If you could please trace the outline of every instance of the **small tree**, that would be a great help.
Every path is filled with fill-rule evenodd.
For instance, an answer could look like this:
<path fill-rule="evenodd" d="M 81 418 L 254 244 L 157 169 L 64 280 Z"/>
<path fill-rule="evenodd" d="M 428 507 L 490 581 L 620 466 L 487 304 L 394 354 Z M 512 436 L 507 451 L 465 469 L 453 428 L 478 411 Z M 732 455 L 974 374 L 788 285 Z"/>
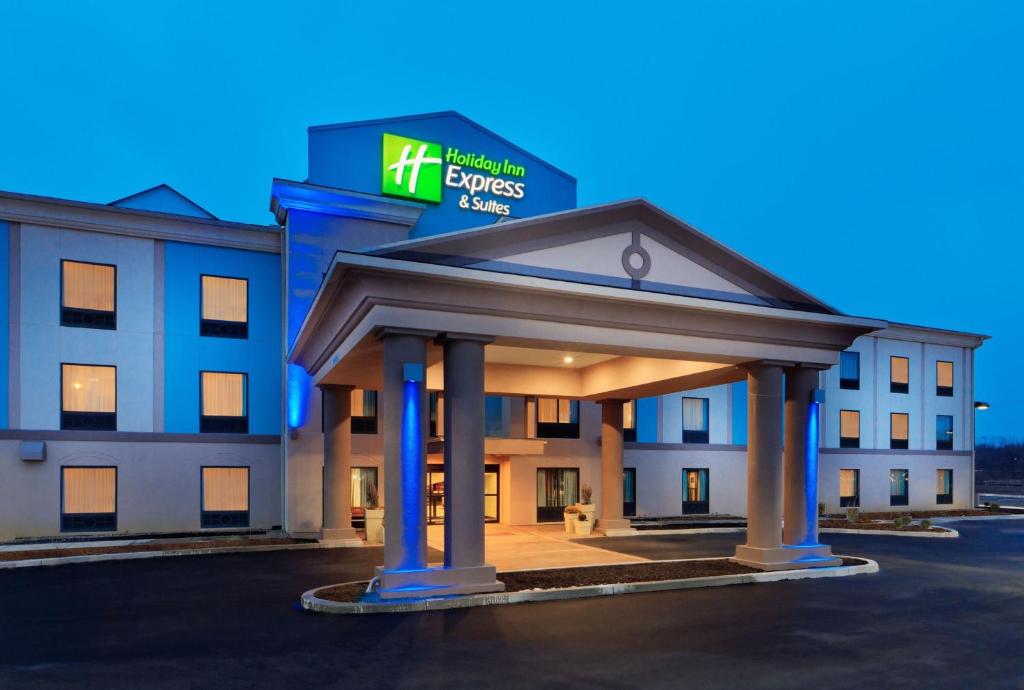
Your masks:
<path fill-rule="evenodd" d="M 592 497 L 592 488 L 588 485 L 583 485 L 581 489 L 581 504 L 590 504 Z"/>

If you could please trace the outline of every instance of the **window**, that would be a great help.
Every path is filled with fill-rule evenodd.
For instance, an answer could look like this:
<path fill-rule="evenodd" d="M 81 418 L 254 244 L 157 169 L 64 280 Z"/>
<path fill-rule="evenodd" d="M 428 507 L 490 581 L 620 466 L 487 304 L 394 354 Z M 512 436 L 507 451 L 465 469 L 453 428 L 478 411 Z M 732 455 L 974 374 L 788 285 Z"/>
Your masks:
<path fill-rule="evenodd" d="M 705 398 L 695 398 L 685 397 L 682 399 L 683 407 L 683 443 L 696 443 L 705 444 L 709 443 L 709 400 Z"/>
<path fill-rule="evenodd" d="M 623 468 L 623 517 L 636 515 L 636 468 Z"/>
<path fill-rule="evenodd" d="M 890 506 L 903 506 L 908 505 L 909 489 L 909 471 L 905 469 L 890 469 Z"/>
<path fill-rule="evenodd" d="M 117 504 L 116 499 L 117 471 L 116 467 L 61 467 L 61 532 L 70 532 L 117 531 Z"/>
<path fill-rule="evenodd" d="M 844 351 L 840 353 L 840 389 L 860 390 L 860 353 L 853 351 Z"/>
<path fill-rule="evenodd" d="M 859 411 L 847 410 L 840 410 L 840 448 L 860 448 L 860 416 Z"/>
<path fill-rule="evenodd" d="M 579 438 L 579 401 L 575 400 L 552 398 L 538 398 L 536 410 L 537 424 L 537 437 L 542 438 Z"/>
<path fill-rule="evenodd" d="M 210 466 L 201 468 L 201 489 L 202 495 L 201 528 L 236 528 L 249 526 L 249 467 L 218 467 Z"/>
<path fill-rule="evenodd" d="M 936 472 L 937 483 L 936 494 L 936 504 L 953 504 L 953 469 L 938 469 Z"/>
<path fill-rule="evenodd" d="M 936 450 L 952 450 L 954 438 L 953 425 L 953 417 L 949 415 L 936 415 Z"/>
<path fill-rule="evenodd" d="M 840 507 L 859 507 L 859 469 L 840 469 L 839 480 L 839 503 Z"/>
<path fill-rule="evenodd" d="M 626 442 L 637 442 L 637 432 L 636 415 L 637 405 L 635 400 L 628 401 L 623 404 L 623 440 Z"/>
<path fill-rule="evenodd" d="M 906 413 L 890 413 L 890 449 L 907 449 L 909 438 L 909 415 Z"/>
<path fill-rule="evenodd" d="M 909 392 L 909 359 L 905 357 L 892 356 L 890 359 L 890 392 L 905 394 Z"/>
<path fill-rule="evenodd" d="M 62 393 L 61 416 L 61 430 L 116 430 L 116 367 L 103 365 L 61 364 L 61 387 Z"/>
<path fill-rule="evenodd" d="M 936 361 L 936 395 L 943 397 L 953 397 L 953 363 L 946 361 Z"/>
<path fill-rule="evenodd" d="M 704 468 L 682 470 L 683 482 L 683 491 L 682 514 L 707 514 L 709 510 L 709 470 Z"/>
<path fill-rule="evenodd" d="M 574 468 L 539 468 L 537 472 L 537 522 L 554 522 L 563 520 L 563 511 L 565 507 L 577 503 L 579 499 L 579 470 Z"/>
<path fill-rule="evenodd" d="M 244 279 L 205 275 L 201 275 L 201 309 L 200 336 L 235 338 L 248 338 L 248 280 Z"/>
<path fill-rule="evenodd" d="M 61 326 L 92 328 L 112 330 L 116 328 L 116 267 L 111 265 L 62 260 L 61 265 Z"/>
<path fill-rule="evenodd" d="M 377 391 L 356 389 L 351 392 L 351 434 L 376 434 L 378 429 L 377 418 Z M 443 433 L 443 417 L 442 415 L 438 431 Z M 443 415 L 443 403 L 440 408 Z"/>
<path fill-rule="evenodd" d="M 352 467 L 351 472 L 351 511 L 352 517 L 351 521 L 352 527 L 360 529 L 365 527 L 365 512 L 372 502 L 370 498 L 371 493 L 375 495 L 377 499 L 376 503 L 379 505 L 380 491 L 378 480 L 378 467 Z"/>
<path fill-rule="evenodd" d="M 440 392 L 429 392 L 429 436 L 432 438 L 438 438 L 442 437 L 444 432 L 443 409 L 443 398 Z"/>
<path fill-rule="evenodd" d="M 200 433 L 248 433 L 247 394 L 247 375 L 243 373 L 205 371 L 200 373 L 201 379 L 201 400 Z"/>
<path fill-rule="evenodd" d="M 502 396 L 485 396 L 485 408 L 484 412 L 485 430 L 485 436 L 503 438 L 510 436 L 510 416 L 511 404 L 509 398 Z"/>

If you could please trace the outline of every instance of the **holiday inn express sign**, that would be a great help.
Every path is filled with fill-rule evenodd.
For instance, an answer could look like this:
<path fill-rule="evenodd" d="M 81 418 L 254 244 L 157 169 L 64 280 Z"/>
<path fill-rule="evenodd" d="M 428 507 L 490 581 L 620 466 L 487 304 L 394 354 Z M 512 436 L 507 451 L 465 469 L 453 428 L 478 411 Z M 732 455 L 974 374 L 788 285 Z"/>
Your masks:
<path fill-rule="evenodd" d="M 459 209 L 504 216 L 511 214 L 510 203 L 525 198 L 526 185 L 522 178 L 526 175 L 526 168 L 507 159 L 500 160 L 436 143 L 383 132 L 382 139 L 382 173 L 381 192 L 385 195 L 438 204 L 442 202 L 443 189 L 448 186 L 458 197 Z"/>

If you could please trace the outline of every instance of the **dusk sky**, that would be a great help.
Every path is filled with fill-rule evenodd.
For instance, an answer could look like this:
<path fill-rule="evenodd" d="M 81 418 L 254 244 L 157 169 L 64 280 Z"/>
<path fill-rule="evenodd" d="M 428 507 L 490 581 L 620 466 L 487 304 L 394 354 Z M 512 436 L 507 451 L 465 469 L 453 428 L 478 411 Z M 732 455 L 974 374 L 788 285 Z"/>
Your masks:
<path fill-rule="evenodd" d="M 1024 330 L 1021 277 L 1024 272 L 1024 4 L 1013 2 L 682 2 L 663 5 L 582 3 L 571 9 L 559 3 L 199 3 L 41 3 L 0 4 L 0 85 L 0 189 L 104 203 L 165 181 L 223 219 L 267 223 L 271 178 L 306 178 L 306 126 L 454 109 L 578 177 L 580 206 L 641 195 L 847 313 L 991 335 L 977 354 L 976 396 L 993 406 L 978 416 L 978 436 L 1023 437 L 1024 388 L 1018 382 Z"/>

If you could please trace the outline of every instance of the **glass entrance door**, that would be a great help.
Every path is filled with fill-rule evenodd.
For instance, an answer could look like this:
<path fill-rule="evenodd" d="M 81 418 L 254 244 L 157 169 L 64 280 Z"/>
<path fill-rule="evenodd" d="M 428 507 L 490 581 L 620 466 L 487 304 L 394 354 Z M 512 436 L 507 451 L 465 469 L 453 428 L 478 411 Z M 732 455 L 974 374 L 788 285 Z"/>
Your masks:
<path fill-rule="evenodd" d="M 444 466 L 439 464 L 428 465 L 427 480 L 427 508 L 429 524 L 443 524 L 445 513 L 445 489 Z M 499 493 L 500 489 L 499 472 L 499 464 L 487 464 L 484 471 L 484 522 L 498 522 L 500 517 L 500 506 Z"/>
<path fill-rule="evenodd" d="M 636 516 L 636 468 L 624 468 L 623 473 L 623 516 Z"/>
<path fill-rule="evenodd" d="M 707 514 L 709 510 L 708 468 L 699 469 L 683 469 L 683 491 L 682 514 Z"/>

